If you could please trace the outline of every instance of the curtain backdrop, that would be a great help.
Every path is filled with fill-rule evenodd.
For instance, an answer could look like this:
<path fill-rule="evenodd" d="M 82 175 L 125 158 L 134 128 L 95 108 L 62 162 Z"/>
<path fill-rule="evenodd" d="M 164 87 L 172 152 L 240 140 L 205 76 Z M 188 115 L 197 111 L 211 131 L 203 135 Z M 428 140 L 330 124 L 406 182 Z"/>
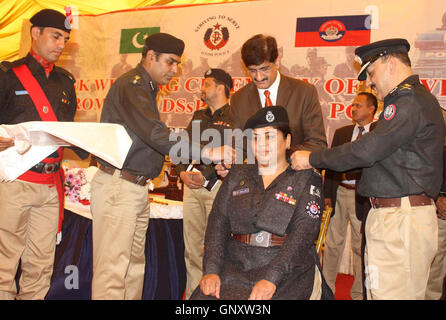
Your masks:
<path fill-rule="evenodd" d="M 194 4 L 230 2 L 239 2 L 243 0 L 112 0 L 93 0 L 89 1 L 83 0 L 48 0 L 44 1 L 34 0 L 2 0 L 0 3 L 0 61 L 7 60 L 14 60 L 19 57 L 20 35 L 23 19 L 29 19 L 36 13 L 42 9 L 48 8 L 63 12 L 66 6 L 75 6 L 78 10 L 79 14 L 91 14 L 95 15 L 113 11 L 154 6 Z"/>

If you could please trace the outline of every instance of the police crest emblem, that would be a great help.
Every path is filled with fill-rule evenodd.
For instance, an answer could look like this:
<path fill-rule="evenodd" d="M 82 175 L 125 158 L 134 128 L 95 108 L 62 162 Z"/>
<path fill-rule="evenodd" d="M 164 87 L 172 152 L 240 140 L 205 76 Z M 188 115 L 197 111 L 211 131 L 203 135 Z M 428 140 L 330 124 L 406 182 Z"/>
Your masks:
<path fill-rule="evenodd" d="M 391 105 L 386 106 L 383 112 L 383 116 L 385 120 L 389 121 L 390 120 L 395 116 L 396 112 L 396 106 L 393 104 L 389 104 Z"/>
<path fill-rule="evenodd" d="M 217 24 L 212 27 L 207 29 L 204 36 L 204 42 L 207 47 L 212 50 L 218 50 L 225 46 L 229 39 L 229 32 L 228 28 L 221 25 L 217 23 Z"/>
<path fill-rule="evenodd" d="M 271 122 L 273 122 L 275 118 L 274 114 L 270 111 L 268 111 L 265 117 L 266 119 L 266 121 Z"/>
<path fill-rule="evenodd" d="M 308 215 L 312 218 L 319 218 L 320 214 L 320 207 L 318 203 L 316 201 L 312 200 L 308 202 L 306 206 L 306 211 Z"/>

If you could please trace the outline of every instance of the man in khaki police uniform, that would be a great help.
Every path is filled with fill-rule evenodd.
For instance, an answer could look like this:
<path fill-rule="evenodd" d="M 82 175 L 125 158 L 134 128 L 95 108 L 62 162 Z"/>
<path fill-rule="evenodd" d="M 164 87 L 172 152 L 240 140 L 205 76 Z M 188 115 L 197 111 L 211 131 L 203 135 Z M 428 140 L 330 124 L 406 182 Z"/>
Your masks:
<path fill-rule="evenodd" d="M 60 165 L 63 149 L 61 148 L 11 182 L 0 182 L 0 299 L 44 299 L 49 289 L 53 268 L 57 229 L 61 227 L 63 214 L 63 195 L 62 178 Z M 73 121 L 77 104 L 74 86 L 74 77 L 67 71 L 55 65 L 63 51 L 70 35 L 71 27 L 63 13 L 49 9 L 44 9 L 35 14 L 31 19 L 31 50 L 27 56 L 13 62 L 4 62 L 0 64 L 0 124 L 16 124 L 29 121 Z M 13 139 L 0 137 L 0 152 L 12 146 Z M 15 278 L 19 262 L 21 262 L 20 292 L 17 292 Z M 43 104 L 38 102 L 46 100 Z"/>
<path fill-rule="evenodd" d="M 413 74 L 408 53 L 410 46 L 406 39 L 386 39 L 357 48 L 355 52 L 363 66 L 357 79 L 366 81 L 377 92 L 377 98 L 384 101 L 384 109 L 374 130 L 364 135 L 361 139 L 330 149 L 315 152 L 299 151 L 292 155 L 292 166 L 297 169 L 315 167 L 341 171 L 360 167 L 364 168 L 357 190 L 360 195 L 370 198 L 372 208 L 368 214 L 365 229 L 366 241 L 365 258 L 367 299 L 425 299 L 425 295 L 430 267 L 437 249 L 437 238 L 438 230 L 436 208 L 433 200 L 438 196 L 442 182 L 444 125 L 440 107 L 438 101 L 421 83 L 418 76 Z"/>
<path fill-rule="evenodd" d="M 158 86 L 167 84 L 176 73 L 184 48 L 184 41 L 166 33 L 155 33 L 147 38 L 143 49 L 141 62 L 134 68 L 117 79 L 108 92 L 101 115 L 101 122 L 122 124 L 126 129 L 133 142 L 121 170 L 98 158 L 100 168 L 92 181 L 91 192 L 91 209 L 93 217 L 93 266 L 92 299 L 141 299 L 143 287 L 145 267 L 145 241 L 149 220 L 148 181 L 158 176 L 162 168 L 165 155 L 169 155 L 177 142 L 170 139 L 170 131 L 160 119 L 157 103 Z M 233 149 L 215 148 L 202 148 L 201 144 L 191 142 L 188 156 L 182 155 L 189 161 L 189 155 L 198 154 L 202 159 L 221 160 L 224 152 L 232 156 Z"/>
<path fill-rule="evenodd" d="M 332 216 L 327 231 L 323 260 L 323 273 L 326 280 L 332 291 L 335 292 L 335 284 L 337 275 L 342 258 L 342 254 L 344 250 L 349 222 L 351 226 L 351 243 L 353 255 L 353 269 L 354 281 L 350 293 L 352 300 L 361 300 L 363 297 L 363 285 L 361 253 L 362 232 L 361 227 L 364 203 L 367 199 L 356 194 L 356 183 L 359 182 L 361 175 L 361 170 L 356 169 L 345 172 L 326 171 L 324 185 L 325 205 L 333 208 Z M 376 97 L 372 93 L 366 92 L 360 92 L 353 101 L 352 106 L 352 120 L 356 123 L 339 128 L 335 131 L 331 147 L 335 147 L 354 140 L 359 139 L 366 133 L 373 129 L 376 124 L 373 120 L 378 105 Z"/>

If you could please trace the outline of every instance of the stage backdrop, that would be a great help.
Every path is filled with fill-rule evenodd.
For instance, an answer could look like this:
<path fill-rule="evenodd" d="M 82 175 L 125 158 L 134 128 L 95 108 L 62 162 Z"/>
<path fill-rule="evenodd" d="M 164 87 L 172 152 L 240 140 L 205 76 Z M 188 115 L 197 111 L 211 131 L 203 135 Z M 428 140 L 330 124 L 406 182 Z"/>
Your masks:
<path fill-rule="evenodd" d="M 243 87 L 249 80 L 241 62 L 240 49 L 245 40 L 256 34 L 263 33 L 276 37 L 280 48 L 282 73 L 310 82 L 317 87 L 323 114 L 327 136 L 330 143 L 335 129 L 351 123 L 350 105 L 358 90 L 364 90 L 364 84 L 357 81 L 353 53 L 356 46 L 386 38 L 405 37 L 411 45 L 410 56 L 412 60 L 414 71 L 420 75 L 424 84 L 436 95 L 442 106 L 446 107 L 446 7 L 443 0 L 359 0 L 355 1 L 335 0 L 266 0 L 234 3 L 148 8 L 123 11 L 93 16 L 87 15 L 76 16 L 76 8 L 72 7 L 74 29 L 66 50 L 59 63 L 75 75 L 78 100 L 77 121 L 98 121 L 105 97 L 114 79 L 137 65 L 141 58 L 141 52 L 145 37 L 151 33 L 160 32 L 170 33 L 184 40 L 186 45 L 180 72 L 168 85 L 163 86 L 158 105 L 162 120 L 170 127 L 186 127 L 194 111 L 204 106 L 200 100 L 200 88 L 204 72 L 211 67 L 224 69 L 231 74 L 234 80 L 234 91 Z M 29 49 L 29 21 L 23 24 L 21 54 L 25 55 Z"/>

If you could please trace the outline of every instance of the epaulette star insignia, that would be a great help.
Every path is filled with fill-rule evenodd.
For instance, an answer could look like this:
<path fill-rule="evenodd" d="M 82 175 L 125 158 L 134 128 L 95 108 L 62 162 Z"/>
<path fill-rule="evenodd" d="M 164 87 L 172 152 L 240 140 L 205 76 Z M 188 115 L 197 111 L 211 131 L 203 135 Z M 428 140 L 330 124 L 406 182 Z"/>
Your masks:
<path fill-rule="evenodd" d="M 139 84 L 140 84 L 141 77 L 139 75 L 135 75 L 132 81 L 131 82 L 131 83 L 136 85 Z"/>
<path fill-rule="evenodd" d="M 402 90 L 412 90 L 412 85 L 407 83 L 405 84 L 404 84 L 401 86 L 399 88 L 400 92 Z"/>

